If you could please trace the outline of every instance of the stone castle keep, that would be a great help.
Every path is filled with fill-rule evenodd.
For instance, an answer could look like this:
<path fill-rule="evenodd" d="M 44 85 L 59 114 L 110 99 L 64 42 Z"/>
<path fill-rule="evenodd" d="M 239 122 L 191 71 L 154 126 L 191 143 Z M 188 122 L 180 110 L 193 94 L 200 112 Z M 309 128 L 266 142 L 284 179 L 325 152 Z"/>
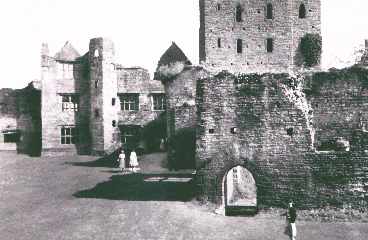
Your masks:
<path fill-rule="evenodd" d="M 17 149 L 21 152 L 26 152 L 32 138 L 40 141 L 36 145 L 43 154 L 58 153 L 103 155 L 113 152 L 123 144 L 131 142 L 137 145 L 139 141 L 139 129 L 166 110 L 167 122 L 167 134 L 169 139 L 183 129 L 195 129 L 195 180 L 198 196 L 202 200 L 215 202 L 226 211 L 234 207 L 259 207 L 282 206 L 284 202 L 293 199 L 299 207 L 343 206 L 350 205 L 354 207 L 366 206 L 368 183 L 367 179 L 368 169 L 367 141 L 368 71 L 362 66 L 356 66 L 346 69 L 321 72 L 319 59 L 311 65 L 306 64 L 308 56 L 304 55 L 302 41 L 308 35 L 321 36 L 321 4 L 320 0 L 200 0 L 200 28 L 199 33 L 200 65 L 194 67 L 175 43 L 161 56 L 153 81 L 145 68 L 124 68 L 115 62 L 113 42 L 103 38 L 90 39 L 89 52 L 82 56 L 68 43 L 55 55 L 50 55 L 46 44 L 42 48 L 42 78 L 40 84 L 34 83 L 23 89 L 14 91 L 3 90 L 0 95 L 3 116 L 0 120 L 5 144 L 0 144 L 3 149 Z M 168 147 L 168 158 L 175 158 L 175 149 Z"/>

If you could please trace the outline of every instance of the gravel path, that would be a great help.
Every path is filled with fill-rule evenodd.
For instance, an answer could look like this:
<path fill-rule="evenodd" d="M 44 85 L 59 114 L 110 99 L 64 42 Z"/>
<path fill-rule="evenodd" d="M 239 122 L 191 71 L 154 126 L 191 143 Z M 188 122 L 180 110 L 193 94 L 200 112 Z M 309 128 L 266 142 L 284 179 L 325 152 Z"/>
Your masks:
<path fill-rule="evenodd" d="M 119 239 L 123 240 L 136 239 L 186 239 L 265 239 L 290 239 L 285 233 L 285 222 L 283 217 L 262 213 L 252 217 L 226 217 L 214 214 L 208 207 L 198 205 L 190 191 L 190 171 L 182 173 L 177 176 L 167 172 L 162 173 L 159 166 L 153 166 L 148 157 L 141 161 L 142 173 L 122 175 L 106 161 L 91 157 L 52 157 L 32 158 L 11 153 L 0 153 L 0 240 L 14 240 L 33 239 L 37 240 L 68 239 Z M 359 240 L 368 239 L 368 225 L 364 223 L 336 223 L 298 222 L 298 240 L 307 240 L 320 239 L 329 240 L 350 239 Z M 174 181 L 176 177 L 184 179 L 183 181 Z"/>

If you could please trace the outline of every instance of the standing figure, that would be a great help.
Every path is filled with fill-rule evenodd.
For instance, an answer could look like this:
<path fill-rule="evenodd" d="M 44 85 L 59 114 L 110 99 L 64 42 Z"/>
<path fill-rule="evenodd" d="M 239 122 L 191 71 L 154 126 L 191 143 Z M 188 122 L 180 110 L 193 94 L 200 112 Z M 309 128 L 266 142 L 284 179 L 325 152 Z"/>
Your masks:
<path fill-rule="evenodd" d="M 132 167 L 132 171 L 135 172 L 136 172 L 136 169 L 139 165 L 137 157 L 136 152 L 133 150 L 130 155 L 130 166 Z"/>
<path fill-rule="evenodd" d="M 292 240 L 296 240 L 297 231 L 295 223 L 296 217 L 296 210 L 293 205 L 294 205 L 292 201 L 290 201 L 289 204 L 288 214 L 287 215 L 288 219 L 291 229 L 291 238 Z"/>
<path fill-rule="evenodd" d="M 119 163 L 119 167 L 122 172 L 125 168 L 125 155 L 124 150 L 121 150 L 121 151 L 118 158 Z"/>

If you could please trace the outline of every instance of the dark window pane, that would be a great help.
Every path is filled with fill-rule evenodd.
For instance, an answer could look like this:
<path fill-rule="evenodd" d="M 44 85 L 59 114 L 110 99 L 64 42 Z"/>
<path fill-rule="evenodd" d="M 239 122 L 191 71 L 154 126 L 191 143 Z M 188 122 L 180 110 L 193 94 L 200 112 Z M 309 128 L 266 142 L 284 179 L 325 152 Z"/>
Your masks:
<path fill-rule="evenodd" d="M 306 18 L 306 9 L 304 4 L 302 3 L 299 8 L 299 18 L 302 18 L 300 19 Z"/>
<path fill-rule="evenodd" d="M 242 53 L 243 49 L 243 46 L 242 39 L 237 39 L 237 53 Z"/>
<path fill-rule="evenodd" d="M 273 7 L 271 3 L 269 3 L 268 5 L 267 3 L 266 11 L 266 15 L 267 19 L 273 19 Z"/>
<path fill-rule="evenodd" d="M 236 20 L 237 22 L 241 22 L 242 20 L 242 10 L 240 5 L 239 4 L 236 8 Z"/>

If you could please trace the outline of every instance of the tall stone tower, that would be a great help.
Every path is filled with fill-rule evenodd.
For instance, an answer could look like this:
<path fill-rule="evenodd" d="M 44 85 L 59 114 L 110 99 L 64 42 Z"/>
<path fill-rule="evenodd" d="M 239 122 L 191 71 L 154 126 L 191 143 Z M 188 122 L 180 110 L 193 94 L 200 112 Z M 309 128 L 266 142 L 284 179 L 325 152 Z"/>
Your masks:
<path fill-rule="evenodd" d="M 112 41 L 104 38 L 96 38 L 90 40 L 89 51 L 90 73 L 90 97 L 91 109 L 90 120 L 91 148 L 92 154 L 101 155 L 110 153 L 117 149 L 120 145 L 120 141 L 118 125 L 118 104 L 115 103 L 117 98 L 117 73 L 115 67 L 115 53 L 114 46 Z"/>
<path fill-rule="evenodd" d="M 299 49 L 299 44 L 302 37 L 308 33 L 321 34 L 321 0 L 200 0 L 200 39 L 199 53 L 201 63 L 213 70 L 227 70 L 231 72 L 281 72 L 300 67 L 301 65 L 301 56 Z"/>

